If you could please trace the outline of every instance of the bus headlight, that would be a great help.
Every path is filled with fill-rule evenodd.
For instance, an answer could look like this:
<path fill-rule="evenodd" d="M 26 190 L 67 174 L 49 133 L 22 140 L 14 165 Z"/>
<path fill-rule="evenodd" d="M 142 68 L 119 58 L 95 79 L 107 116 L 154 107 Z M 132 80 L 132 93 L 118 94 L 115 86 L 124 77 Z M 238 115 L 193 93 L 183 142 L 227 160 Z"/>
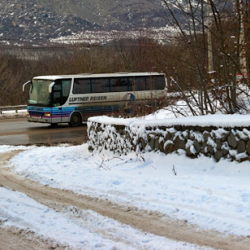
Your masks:
<path fill-rule="evenodd" d="M 50 117 L 51 116 L 50 112 L 44 112 L 44 116 Z"/>

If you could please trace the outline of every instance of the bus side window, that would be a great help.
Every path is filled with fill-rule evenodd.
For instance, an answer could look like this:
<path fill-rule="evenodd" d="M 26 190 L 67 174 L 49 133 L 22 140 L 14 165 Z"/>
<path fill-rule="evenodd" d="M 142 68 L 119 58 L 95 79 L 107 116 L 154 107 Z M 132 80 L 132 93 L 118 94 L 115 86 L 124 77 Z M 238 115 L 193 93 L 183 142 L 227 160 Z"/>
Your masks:
<path fill-rule="evenodd" d="M 133 78 L 121 77 L 117 77 L 119 78 L 111 78 L 110 81 L 110 91 L 113 92 L 122 92 L 133 91 Z"/>
<path fill-rule="evenodd" d="M 82 92 L 82 90 L 81 92 L 82 87 L 79 80 L 75 79 L 74 81 L 73 90 L 73 94 L 78 94 Z"/>
<path fill-rule="evenodd" d="M 150 90 L 163 90 L 165 87 L 165 80 L 164 76 L 152 76 L 149 78 L 147 78 L 147 89 Z"/>
<path fill-rule="evenodd" d="M 91 87 L 90 80 L 88 79 L 75 79 L 74 82 L 73 90 L 73 94 L 80 94 L 91 93 Z"/>
<path fill-rule="evenodd" d="M 146 81 L 145 77 L 136 77 L 135 80 L 136 87 L 134 88 L 138 91 L 142 91 L 147 90 L 146 85 Z"/>
<path fill-rule="evenodd" d="M 108 77 L 107 79 L 101 79 L 101 84 L 102 92 L 105 93 L 110 92 L 109 81 Z"/>
<path fill-rule="evenodd" d="M 156 76 L 152 79 L 154 79 L 154 88 L 157 90 L 161 90 L 165 88 L 166 87 L 165 84 L 165 80 L 164 76 Z"/>
<path fill-rule="evenodd" d="M 91 79 L 91 83 L 92 93 L 101 93 L 102 91 L 101 79 Z"/>
<path fill-rule="evenodd" d="M 120 78 L 120 90 L 121 92 L 125 92 L 128 91 L 128 78 Z"/>
<path fill-rule="evenodd" d="M 118 78 L 111 78 L 110 81 L 110 91 L 113 92 L 120 92 L 120 79 Z"/>
<path fill-rule="evenodd" d="M 71 80 L 62 80 L 62 94 L 65 98 L 66 97 L 69 95 L 71 83 Z"/>
<path fill-rule="evenodd" d="M 57 91 L 53 93 L 53 106 L 55 107 L 60 106 L 61 100 L 61 95 L 59 91 Z"/>
<path fill-rule="evenodd" d="M 66 101 L 68 98 L 70 90 L 71 84 L 71 79 L 67 80 L 62 80 L 62 101 L 61 105 L 63 105 Z"/>
<path fill-rule="evenodd" d="M 53 98 L 52 103 L 53 101 L 53 106 L 56 107 L 61 105 L 61 92 L 62 88 L 61 81 L 56 81 L 56 82 L 53 88 Z"/>
<path fill-rule="evenodd" d="M 146 90 L 154 90 L 155 89 L 154 86 L 154 80 L 152 76 L 151 76 L 147 78 L 146 79 Z"/>
<path fill-rule="evenodd" d="M 130 77 L 131 78 L 127 78 L 128 84 L 128 91 L 133 91 L 134 89 L 134 79 Z"/>

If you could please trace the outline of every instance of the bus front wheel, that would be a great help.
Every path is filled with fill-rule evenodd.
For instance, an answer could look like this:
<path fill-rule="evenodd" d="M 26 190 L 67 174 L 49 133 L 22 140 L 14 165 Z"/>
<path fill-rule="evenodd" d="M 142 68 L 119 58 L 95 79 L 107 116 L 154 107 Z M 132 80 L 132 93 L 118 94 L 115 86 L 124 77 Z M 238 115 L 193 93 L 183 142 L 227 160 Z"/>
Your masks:
<path fill-rule="evenodd" d="M 80 126 L 82 123 L 82 118 L 80 114 L 78 113 L 73 113 L 71 116 L 69 124 L 70 126 L 75 127 Z"/>

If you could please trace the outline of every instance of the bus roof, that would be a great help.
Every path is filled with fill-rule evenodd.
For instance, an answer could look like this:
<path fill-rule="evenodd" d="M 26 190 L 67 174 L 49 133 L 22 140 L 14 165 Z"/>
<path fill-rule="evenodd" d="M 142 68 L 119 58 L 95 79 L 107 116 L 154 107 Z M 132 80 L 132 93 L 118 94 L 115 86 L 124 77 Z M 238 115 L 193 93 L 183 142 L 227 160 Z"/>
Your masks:
<path fill-rule="evenodd" d="M 38 79 L 51 80 L 75 78 L 102 78 L 121 77 L 126 77 L 143 76 L 160 75 L 164 75 L 164 73 L 152 72 L 139 72 L 133 73 L 120 72 L 116 73 L 109 73 L 95 74 L 87 73 L 68 75 L 55 75 L 37 76 L 32 79 Z"/>

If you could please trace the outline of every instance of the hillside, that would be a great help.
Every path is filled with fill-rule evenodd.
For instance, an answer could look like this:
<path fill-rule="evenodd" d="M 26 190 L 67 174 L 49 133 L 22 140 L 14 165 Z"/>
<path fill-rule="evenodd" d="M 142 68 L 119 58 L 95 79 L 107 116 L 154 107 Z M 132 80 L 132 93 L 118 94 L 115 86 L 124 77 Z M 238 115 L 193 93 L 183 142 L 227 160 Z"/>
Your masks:
<path fill-rule="evenodd" d="M 68 35 L 86 30 L 126 30 L 139 29 L 143 27 L 160 27 L 165 26 L 167 22 L 164 17 L 164 10 L 161 5 L 162 1 L 158 0 L 130 0 L 124 1 L 102 0 L 104 1 L 96 0 L 89 1 L 85 0 L 81 1 L 77 0 L 47 0 L 41 1 L 35 0 L 30 2 L 25 0 L 15 0 L 11 1 L 5 0 L 0 0 L 0 12 L 1 16 L 0 23 L 0 40 L 10 42 L 14 41 L 19 43 L 31 41 L 40 43 L 50 38 L 55 38 Z"/>

